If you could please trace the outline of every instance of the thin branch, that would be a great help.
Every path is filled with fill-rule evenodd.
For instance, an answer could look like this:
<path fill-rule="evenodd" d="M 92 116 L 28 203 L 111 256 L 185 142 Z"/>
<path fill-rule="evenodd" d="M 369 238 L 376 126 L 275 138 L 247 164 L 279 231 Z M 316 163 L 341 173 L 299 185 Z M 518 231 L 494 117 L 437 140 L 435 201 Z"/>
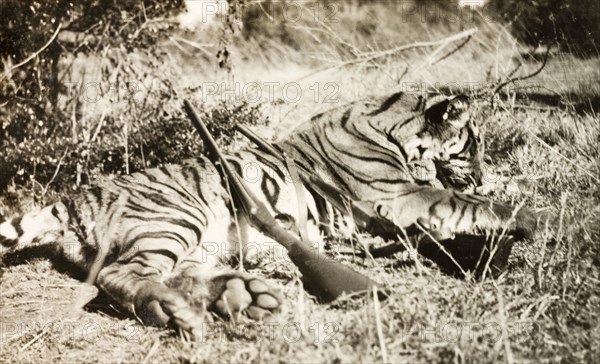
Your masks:
<path fill-rule="evenodd" d="M 432 65 L 434 65 L 448 58 L 457 52 L 461 49 L 471 40 L 472 36 L 468 36 L 465 40 L 451 51 L 445 55 L 443 57 L 432 63 Z"/>
<path fill-rule="evenodd" d="M 263 6 L 262 1 L 258 1 L 257 3 L 259 7 L 262 11 L 267 17 L 270 22 L 274 22 L 275 21 L 273 17 L 269 14 Z"/>
<path fill-rule="evenodd" d="M 343 62 L 333 66 L 328 66 L 310 73 L 296 80 L 297 82 L 323 72 L 334 69 L 340 68 L 358 63 L 373 61 L 373 60 L 405 51 L 417 48 L 426 48 L 441 45 L 446 45 L 464 38 L 472 37 L 477 32 L 477 28 L 472 28 L 462 32 L 440 40 L 424 42 L 418 42 L 401 46 L 378 52 L 370 52 L 355 59 Z"/>
<path fill-rule="evenodd" d="M 45 195 L 47 192 L 49 187 L 54 181 L 58 175 L 59 172 L 65 158 L 69 150 L 68 146 L 63 153 L 59 160 L 56 168 L 53 175 L 49 181 L 45 186 L 43 189 L 42 195 Z"/>
<path fill-rule="evenodd" d="M 58 34 L 62 26 L 62 23 L 59 23 L 54 33 L 48 42 L 37 51 L 32 54 L 27 58 L 23 61 L 11 67 L 7 70 L 5 72 L 0 78 L 0 82 L 1 82 L 7 77 L 16 69 L 24 65 L 29 62 L 36 57 L 42 52 L 54 41 Z"/>
<path fill-rule="evenodd" d="M 214 55 L 205 48 L 210 47 L 215 47 L 215 43 L 201 43 L 195 42 L 185 38 L 177 36 L 170 36 L 169 39 L 171 41 L 186 54 L 190 54 L 190 52 L 184 49 L 178 42 L 182 42 L 196 49 L 201 51 L 210 58 Z"/>
<path fill-rule="evenodd" d="M 511 72 L 507 80 L 498 85 L 495 89 L 491 96 L 492 104 L 493 106 L 493 97 L 500 92 L 500 90 L 509 84 L 535 77 L 544 69 L 547 63 L 552 46 L 552 43 L 546 50 L 542 64 L 538 69 L 531 73 L 527 75 L 519 77 L 514 78 L 510 77 L 519 69 L 522 64 L 520 63 L 513 72 Z"/>
<path fill-rule="evenodd" d="M 179 42 L 172 37 L 169 37 L 169 41 L 175 46 L 183 53 L 187 55 L 192 55 L 192 53 L 187 50 L 180 45 Z"/>

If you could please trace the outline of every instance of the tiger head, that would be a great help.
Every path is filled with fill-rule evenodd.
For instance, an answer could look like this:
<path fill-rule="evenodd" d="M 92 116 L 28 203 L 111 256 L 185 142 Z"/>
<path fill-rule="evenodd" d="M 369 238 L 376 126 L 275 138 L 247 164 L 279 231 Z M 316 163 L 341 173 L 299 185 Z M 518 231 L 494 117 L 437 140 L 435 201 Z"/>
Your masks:
<path fill-rule="evenodd" d="M 484 143 L 483 138 L 475 122 L 471 117 L 469 110 L 471 105 L 465 95 L 451 97 L 443 96 L 435 96 L 423 102 L 419 131 L 403 141 L 401 145 L 409 166 L 419 166 L 430 165 L 429 170 L 434 169 L 435 181 L 427 181 L 433 184 L 442 184 L 437 187 L 452 188 L 462 191 L 475 188 L 481 184 L 484 150 Z M 416 180 L 421 179 L 417 175 Z"/>

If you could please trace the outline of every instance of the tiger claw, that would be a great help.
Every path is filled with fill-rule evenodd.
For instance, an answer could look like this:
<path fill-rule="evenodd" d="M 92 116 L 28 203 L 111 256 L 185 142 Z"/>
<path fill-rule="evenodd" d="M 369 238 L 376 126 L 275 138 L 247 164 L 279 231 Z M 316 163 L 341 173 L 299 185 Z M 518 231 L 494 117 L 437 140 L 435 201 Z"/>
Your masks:
<path fill-rule="evenodd" d="M 178 290 L 166 288 L 154 292 L 150 301 L 136 305 L 138 307 L 136 311 L 145 325 L 158 326 L 164 326 L 168 325 L 185 331 L 192 332 L 195 328 L 200 327 L 205 320 L 205 315 L 202 310 L 191 305 L 184 293 Z"/>

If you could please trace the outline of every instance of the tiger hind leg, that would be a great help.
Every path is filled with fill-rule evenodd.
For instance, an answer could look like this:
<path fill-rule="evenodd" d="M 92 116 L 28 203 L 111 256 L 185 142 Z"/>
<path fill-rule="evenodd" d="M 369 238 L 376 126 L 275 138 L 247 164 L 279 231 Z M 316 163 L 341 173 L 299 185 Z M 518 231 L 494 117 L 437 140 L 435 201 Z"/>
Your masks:
<path fill-rule="evenodd" d="M 193 306 L 184 292 L 169 287 L 162 282 L 164 278 L 172 268 L 173 264 L 169 257 L 156 253 L 145 252 L 139 254 L 127 263 L 115 262 L 101 269 L 96 282 L 99 287 L 126 309 L 141 319 L 144 324 L 152 326 L 163 326 L 167 324 L 191 332 L 195 327 L 199 327 L 204 320 L 204 312 L 198 308 Z M 135 258 L 143 255 L 142 259 Z"/>
<path fill-rule="evenodd" d="M 206 268 L 187 264 L 187 268 L 177 270 L 174 275 L 167 266 L 169 258 L 159 254 L 145 253 L 144 263 L 133 260 L 128 263 L 114 263 L 107 266 L 100 271 L 97 281 L 99 286 L 122 306 L 140 318 L 144 324 L 152 326 L 163 326 L 167 325 L 192 333 L 201 328 L 203 323 L 212 319 L 207 311 L 212 311 L 223 317 L 238 318 L 242 316 L 257 320 L 262 320 L 278 311 L 282 301 L 279 291 L 260 278 L 239 272 L 229 271 L 212 277 L 205 273 Z M 165 263 L 162 267 L 158 264 L 161 260 Z"/>

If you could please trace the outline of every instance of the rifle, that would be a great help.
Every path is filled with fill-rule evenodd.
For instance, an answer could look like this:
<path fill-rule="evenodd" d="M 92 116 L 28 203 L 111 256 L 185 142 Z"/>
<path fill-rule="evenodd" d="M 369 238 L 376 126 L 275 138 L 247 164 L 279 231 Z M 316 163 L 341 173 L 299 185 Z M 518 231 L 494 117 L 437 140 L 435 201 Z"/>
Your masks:
<path fill-rule="evenodd" d="M 306 243 L 291 234 L 279 225 L 263 203 L 259 200 L 238 176 L 225 159 L 208 130 L 189 101 L 184 99 L 184 108 L 188 116 L 206 144 L 209 159 L 218 167 L 224 180 L 228 181 L 237 207 L 243 210 L 252 225 L 285 247 L 291 260 L 298 268 L 308 286 L 321 302 L 331 302 L 343 294 L 369 293 L 377 283 L 360 273 L 338 262 L 324 257 L 315 249 L 310 248 Z"/>

